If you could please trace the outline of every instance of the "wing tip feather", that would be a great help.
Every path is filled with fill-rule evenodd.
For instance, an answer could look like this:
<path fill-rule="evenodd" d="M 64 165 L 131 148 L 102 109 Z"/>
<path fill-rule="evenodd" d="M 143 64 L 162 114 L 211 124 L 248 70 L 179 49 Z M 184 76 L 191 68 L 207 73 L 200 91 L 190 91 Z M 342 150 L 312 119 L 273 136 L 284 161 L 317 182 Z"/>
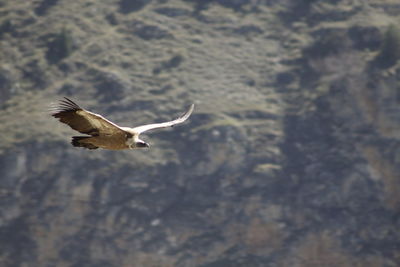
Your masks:
<path fill-rule="evenodd" d="M 184 121 L 188 119 L 193 112 L 194 108 L 194 103 L 192 103 L 189 107 L 189 109 L 178 119 L 182 119 Z"/>
<path fill-rule="evenodd" d="M 70 99 L 66 97 L 63 98 L 65 99 L 60 99 L 58 102 L 58 104 L 54 103 L 53 102 L 50 106 L 50 110 L 51 114 L 50 115 L 57 118 L 61 115 L 66 112 L 74 112 L 80 110 L 82 110 L 82 108 Z"/>

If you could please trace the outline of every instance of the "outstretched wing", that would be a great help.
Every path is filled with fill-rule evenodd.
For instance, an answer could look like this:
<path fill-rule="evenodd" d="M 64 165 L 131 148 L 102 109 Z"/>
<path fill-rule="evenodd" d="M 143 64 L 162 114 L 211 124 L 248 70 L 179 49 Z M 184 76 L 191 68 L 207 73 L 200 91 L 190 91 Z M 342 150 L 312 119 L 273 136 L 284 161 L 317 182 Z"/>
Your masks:
<path fill-rule="evenodd" d="M 119 126 L 99 115 L 86 110 L 82 108 L 68 98 L 64 97 L 64 99 L 60 101 L 58 106 L 56 106 L 54 111 L 51 115 L 54 117 L 59 119 L 59 121 L 68 125 L 73 129 L 81 133 L 82 133 L 94 136 L 103 135 L 112 135 L 119 132 L 123 131 Z"/>
<path fill-rule="evenodd" d="M 133 131 L 139 134 L 150 130 L 161 128 L 171 127 L 177 124 L 183 123 L 183 122 L 187 120 L 193 111 L 194 107 L 194 104 L 192 104 L 189 108 L 183 115 L 176 119 L 171 121 L 161 123 L 149 124 L 140 126 L 133 128 Z"/>

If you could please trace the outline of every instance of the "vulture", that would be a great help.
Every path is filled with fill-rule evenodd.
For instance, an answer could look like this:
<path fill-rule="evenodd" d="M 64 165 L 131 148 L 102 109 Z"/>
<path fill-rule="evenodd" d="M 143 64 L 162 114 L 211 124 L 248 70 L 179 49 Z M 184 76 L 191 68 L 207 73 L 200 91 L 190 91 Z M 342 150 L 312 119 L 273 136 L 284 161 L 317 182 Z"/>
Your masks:
<path fill-rule="evenodd" d="M 76 147 L 81 147 L 89 149 L 95 149 L 100 148 L 112 150 L 118 150 L 142 148 L 148 148 L 149 144 L 139 138 L 140 134 L 147 131 L 161 128 L 172 127 L 187 120 L 193 111 L 195 104 L 191 104 L 188 110 L 182 115 L 176 119 L 166 122 L 142 125 L 133 128 L 127 127 L 122 127 L 108 120 L 102 116 L 84 109 L 68 98 L 64 97 L 55 108 L 50 115 L 60 120 L 59 121 L 68 125 L 73 129 L 85 135 L 83 136 L 73 136 L 71 144 Z"/>

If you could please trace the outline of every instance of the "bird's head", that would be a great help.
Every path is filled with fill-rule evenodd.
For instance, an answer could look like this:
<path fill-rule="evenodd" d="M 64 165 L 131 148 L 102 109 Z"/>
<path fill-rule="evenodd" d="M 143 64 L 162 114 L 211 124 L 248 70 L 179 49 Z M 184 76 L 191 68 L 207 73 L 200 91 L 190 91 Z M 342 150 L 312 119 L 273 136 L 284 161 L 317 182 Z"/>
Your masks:
<path fill-rule="evenodd" d="M 148 148 L 150 147 L 149 144 L 141 140 L 139 140 L 135 143 L 135 147 L 140 148 Z"/>

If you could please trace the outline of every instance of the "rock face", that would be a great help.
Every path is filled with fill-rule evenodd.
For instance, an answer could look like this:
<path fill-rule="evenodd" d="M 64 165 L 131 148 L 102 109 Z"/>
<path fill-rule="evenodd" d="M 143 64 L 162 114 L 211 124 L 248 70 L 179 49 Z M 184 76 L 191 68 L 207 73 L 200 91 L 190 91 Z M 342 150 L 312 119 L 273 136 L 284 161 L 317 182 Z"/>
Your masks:
<path fill-rule="evenodd" d="M 400 266 L 400 226 L 400 94 L 399 31 L 395 24 L 399 18 L 396 1 L 294 1 L 164 1 L 43 1 L 0 2 L 0 137 L 0 266 L 170 266 Z M 63 96 L 70 97 L 83 106 L 123 126 L 131 126 L 174 118 L 192 102 L 196 104 L 195 113 L 185 125 L 143 136 L 152 149 L 121 152 L 77 149 L 68 144 L 73 132 L 53 119 L 45 112 L 49 104 Z"/>

